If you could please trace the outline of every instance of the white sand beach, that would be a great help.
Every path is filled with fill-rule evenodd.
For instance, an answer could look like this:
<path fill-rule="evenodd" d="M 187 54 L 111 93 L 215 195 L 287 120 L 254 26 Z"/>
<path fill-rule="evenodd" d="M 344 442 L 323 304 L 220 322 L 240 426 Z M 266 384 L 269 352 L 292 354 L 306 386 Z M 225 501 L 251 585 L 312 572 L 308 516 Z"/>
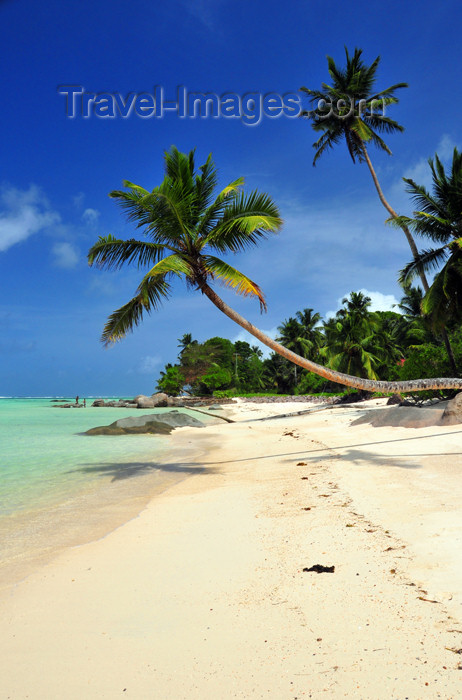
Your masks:
<path fill-rule="evenodd" d="M 99 539 L 68 550 L 0 594 L 1 698 L 47 700 L 51 698 L 191 700 L 242 698 L 294 700 L 317 697 L 376 699 L 460 698 L 462 694 L 462 425 L 413 428 L 351 425 L 356 418 L 384 407 L 384 400 L 373 401 L 266 421 L 253 419 L 304 409 L 299 403 L 233 404 L 222 412 L 236 423 L 178 430 L 170 437 L 174 450 L 164 469 L 192 474 L 154 498 L 138 516 Z M 303 571 L 317 565 L 335 568 L 329 572 Z"/>

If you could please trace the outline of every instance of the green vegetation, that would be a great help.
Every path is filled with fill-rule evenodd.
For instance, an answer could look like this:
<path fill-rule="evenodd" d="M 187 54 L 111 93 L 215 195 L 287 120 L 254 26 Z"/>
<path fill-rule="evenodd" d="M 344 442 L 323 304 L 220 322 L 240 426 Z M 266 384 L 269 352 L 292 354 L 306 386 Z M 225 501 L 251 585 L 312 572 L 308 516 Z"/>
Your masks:
<path fill-rule="evenodd" d="M 340 141 L 345 141 L 350 155 L 353 162 L 366 162 L 380 200 L 392 219 L 399 220 L 398 215 L 386 199 L 371 161 L 367 146 L 371 144 L 391 155 L 391 151 L 379 133 L 391 134 L 404 131 L 403 127 L 386 115 L 386 108 L 399 102 L 394 92 L 409 86 L 403 82 L 377 92 L 374 88 L 378 66 L 381 60 L 379 55 L 369 67 L 362 61 L 362 50 L 356 48 L 352 57 L 345 46 L 346 64 L 344 69 L 338 67 L 331 56 L 327 57 L 329 74 L 332 81 L 331 85 L 323 84 L 323 90 L 313 90 L 302 86 L 301 91 L 310 98 L 312 108 L 301 115 L 310 119 L 314 130 L 323 134 L 313 145 L 316 151 L 313 162 L 314 166 L 325 150 L 333 148 Z M 400 225 L 407 239 L 414 258 L 419 254 L 412 234 L 404 221 L 400 221 Z M 424 290 L 429 288 L 424 272 L 420 272 Z"/>
<path fill-rule="evenodd" d="M 410 300 L 422 297 L 418 289 L 408 286 L 399 306 L 407 314 L 392 312 L 370 312 L 371 299 L 359 292 L 353 292 L 341 301 L 343 305 L 334 318 L 322 322 L 320 315 L 307 308 L 298 312 L 279 326 L 280 337 L 288 347 L 295 347 L 299 353 L 312 358 L 322 357 L 329 367 L 339 368 L 360 377 L 399 381 L 447 375 L 450 368 L 444 348 L 429 329 L 428 319 L 409 306 Z M 184 334 L 188 344 L 182 343 L 177 364 L 166 366 L 157 383 L 157 390 L 178 394 L 181 389 L 193 395 L 213 395 L 219 398 L 245 396 L 342 394 L 344 387 L 297 366 L 275 353 L 265 360 L 259 348 L 242 341 L 232 343 L 228 340 L 216 337 L 200 343 L 189 334 Z M 462 337 L 454 331 L 452 337 L 458 361 L 462 361 Z M 178 378 L 184 379 L 179 390 L 177 382 Z"/>
<path fill-rule="evenodd" d="M 399 83 L 379 92 L 373 92 L 380 56 L 368 67 L 362 60 L 362 51 L 356 48 L 352 57 L 346 49 L 346 69 L 340 69 L 329 56 L 328 66 L 333 85 L 322 84 L 323 90 L 301 89 L 319 107 L 304 114 L 311 119 L 314 130 L 323 133 L 315 144 L 315 162 L 324 151 L 344 139 L 352 159 L 367 163 L 380 199 L 394 223 L 404 231 L 414 258 L 402 274 L 405 296 L 401 304 L 405 314 L 370 312 L 370 299 L 353 291 L 336 317 L 319 326 L 320 316 L 307 308 L 280 324 L 278 340 L 272 339 L 227 305 L 210 286 L 216 281 L 242 295 L 257 298 L 263 312 L 266 308 L 263 292 L 256 283 L 217 255 L 236 253 L 258 244 L 264 236 L 278 231 L 283 223 L 273 199 L 256 191 L 244 196 L 241 177 L 216 194 L 217 174 L 211 155 L 196 171 L 194 153 L 180 153 L 174 146 L 165 155 L 165 178 L 152 192 L 125 180 L 125 191 L 116 190 L 110 194 L 127 214 L 129 220 L 144 230 L 145 240 L 120 240 L 111 236 L 101 237 L 88 253 L 89 264 L 116 270 L 128 263 L 147 268 L 133 298 L 109 317 L 101 338 L 106 345 L 121 339 L 170 296 L 172 279 L 183 278 L 188 286 L 204 294 L 217 308 L 273 351 L 273 355 L 263 361 L 256 348 L 215 337 L 199 344 L 187 332 L 180 340 L 179 364 L 166 366 L 158 385 L 176 394 L 185 384 L 194 392 L 209 393 L 245 389 L 295 393 L 337 389 L 339 384 L 371 391 L 419 391 L 462 388 L 462 379 L 457 378 L 456 356 L 460 362 L 458 331 L 462 317 L 462 157 L 455 149 L 451 173 L 447 175 L 437 155 L 431 163 L 434 195 L 407 179 L 410 194 L 421 208 L 412 219 L 398 216 L 384 197 L 366 147 L 370 143 L 390 153 L 380 134 L 403 131 L 403 127 L 385 115 L 385 108 L 398 102 L 394 93 L 407 84 Z M 439 244 L 438 248 L 419 253 L 410 230 Z M 445 345 L 453 379 L 428 377 L 428 372 L 447 372 L 441 353 L 441 341 Z M 442 265 L 430 288 L 424 272 Z M 423 294 L 409 285 L 414 275 L 421 275 Z"/>
<path fill-rule="evenodd" d="M 414 218 L 399 217 L 395 225 L 405 224 L 418 235 L 431 240 L 437 246 L 420 252 L 401 272 L 401 283 L 410 284 L 416 275 L 440 268 L 421 302 L 421 309 L 427 316 L 435 332 L 443 335 L 448 356 L 451 372 L 456 372 L 461 363 L 456 358 L 454 349 L 444 336 L 444 328 L 454 329 L 462 322 L 462 154 L 455 147 L 449 172 L 446 173 L 443 165 L 437 154 L 429 162 L 432 178 L 433 193 L 411 179 L 403 178 L 407 185 L 407 190 L 418 210 L 414 212 Z"/>

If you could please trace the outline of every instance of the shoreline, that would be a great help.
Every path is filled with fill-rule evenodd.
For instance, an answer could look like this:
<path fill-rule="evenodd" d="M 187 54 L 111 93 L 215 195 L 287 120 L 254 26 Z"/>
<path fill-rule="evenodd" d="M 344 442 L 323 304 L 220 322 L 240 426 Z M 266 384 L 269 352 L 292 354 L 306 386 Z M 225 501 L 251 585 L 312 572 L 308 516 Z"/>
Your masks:
<path fill-rule="evenodd" d="M 161 448 L 156 444 L 155 457 L 146 456 L 140 464 L 130 465 L 134 473 L 140 471 L 135 476 L 119 477 L 118 473 L 128 465 L 114 463 L 114 474 L 112 480 L 99 483 L 92 481 L 84 490 L 32 511 L 19 511 L 0 520 L 0 538 L 3 543 L 0 566 L 0 592 L 8 590 L 51 563 L 68 549 L 82 546 L 102 539 L 140 514 L 152 500 L 181 481 L 188 478 L 191 474 L 163 470 L 163 465 L 168 462 L 167 454 L 173 450 L 169 435 Z M 185 452 L 199 458 L 205 448 L 195 446 L 192 440 L 192 447 L 179 448 L 173 455 L 179 460 Z"/>
<path fill-rule="evenodd" d="M 235 404 L 225 414 L 241 422 L 209 426 L 196 433 L 186 428 L 172 434 L 172 449 L 183 451 L 163 466 L 196 474 L 155 496 L 138 515 L 101 539 L 66 551 L 0 597 L 0 608 L 7 623 L 0 633 L 0 648 L 6 668 L 2 683 L 5 694 L 15 698 L 47 698 L 55 696 L 65 677 L 67 698 L 154 697 L 201 700 L 205 697 L 299 698 L 316 696 L 362 698 L 459 698 L 461 678 L 456 650 L 462 647 L 462 577 L 458 579 L 461 539 L 459 426 L 415 429 L 351 426 L 354 417 L 384 404 L 379 401 L 261 422 L 252 419 L 287 410 L 287 404 Z M 335 567 L 334 573 L 303 572 L 316 564 Z M 192 442 L 201 452 L 192 458 L 188 452 Z M 26 648 L 36 650 L 25 662 Z"/>

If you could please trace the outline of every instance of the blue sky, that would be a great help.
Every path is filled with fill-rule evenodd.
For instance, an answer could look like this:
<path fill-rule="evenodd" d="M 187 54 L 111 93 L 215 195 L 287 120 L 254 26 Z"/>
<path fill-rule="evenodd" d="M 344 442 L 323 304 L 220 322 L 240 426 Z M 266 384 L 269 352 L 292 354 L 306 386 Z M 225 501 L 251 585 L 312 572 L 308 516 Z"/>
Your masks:
<path fill-rule="evenodd" d="M 3 52 L 0 177 L 0 395 L 132 395 L 152 392 L 160 369 L 177 356 L 177 339 L 187 331 L 200 341 L 217 334 L 235 340 L 241 331 L 201 296 L 178 284 L 173 299 L 122 342 L 107 350 L 98 341 L 107 316 L 133 295 L 140 274 L 131 269 L 109 274 L 88 267 L 85 254 L 100 234 L 129 237 L 134 233 L 108 194 L 126 179 L 152 189 L 163 178 L 163 151 L 174 144 L 184 152 L 196 147 L 199 164 L 212 152 L 222 185 L 244 175 L 247 189 L 265 190 L 276 200 L 285 223 L 283 230 L 252 251 L 235 257 L 232 263 L 259 283 L 267 296 L 268 314 L 260 317 L 257 303 L 224 293 L 225 299 L 256 325 L 274 334 L 277 325 L 301 308 L 310 307 L 324 316 L 338 308 L 340 299 L 353 290 L 368 290 L 377 308 L 388 308 L 400 294 L 396 274 L 410 258 L 404 235 L 383 224 L 387 214 L 379 203 L 366 166 L 353 165 L 343 144 L 312 166 L 314 133 L 305 119 L 265 118 L 257 125 L 246 125 L 238 118 L 181 118 L 172 111 L 161 118 L 67 118 L 65 96 L 57 92 L 58 85 L 80 85 L 87 93 L 152 93 L 156 85 L 163 86 L 166 98 L 172 101 L 180 84 L 191 92 L 284 94 L 328 82 L 326 54 L 343 64 L 345 46 L 362 48 L 367 64 L 381 54 L 377 88 L 406 80 L 411 87 L 400 91 L 400 102 L 389 114 L 406 127 L 405 133 L 386 138 L 394 156 L 370 152 L 386 195 L 401 214 L 412 211 L 400 179 L 405 175 L 428 183 L 427 159 L 437 151 L 446 160 L 455 145 L 462 146 L 460 71 L 462 49 L 459 36 L 462 12 L 459 2 L 383 3 L 360 0 L 354 3 L 262 0 L 172 0 L 168 3 L 112 0 L 38 3 L 32 0 L 0 1 L 0 45 Z"/>

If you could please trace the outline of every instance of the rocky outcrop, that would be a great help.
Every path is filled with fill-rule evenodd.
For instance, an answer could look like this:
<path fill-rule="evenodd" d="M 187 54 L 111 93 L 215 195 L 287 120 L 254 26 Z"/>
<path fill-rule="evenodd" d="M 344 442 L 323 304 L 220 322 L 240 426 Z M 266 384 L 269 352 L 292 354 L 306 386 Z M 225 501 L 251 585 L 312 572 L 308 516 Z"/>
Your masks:
<path fill-rule="evenodd" d="M 109 425 L 105 426 L 99 426 L 86 431 L 86 435 L 112 435 L 135 434 L 170 434 L 172 430 L 178 427 L 204 427 L 204 423 L 194 417 L 179 411 L 174 410 L 165 413 L 134 416 L 120 419 Z"/>
<path fill-rule="evenodd" d="M 381 409 L 372 409 L 366 410 L 364 414 L 351 423 L 352 426 L 364 424 L 369 424 L 375 427 L 391 427 L 418 428 L 441 425 L 442 417 L 444 412 L 445 404 L 439 402 L 439 405 L 423 407 L 413 406 L 405 406 L 399 405 Z"/>
<path fill-rule="evenodd" d="M 166 407 L 168 404 L 168 395 L 164 393 L 160 392 L 154 394 L 149 397 L 144 395 L 139 395 L 132 400 L 136 403 L 138 408 L 147 408 Z"/>
<path fill-rule="evenodd" d="M 92 403 L 92 407 L 104 407 L 127 408 L 136 408 L 137 406 L 135 402 L 130 400 L 122 400 L 124 399 L 106 401 L 103 399 L 97 399 Z"/>
<path fill-rule="evenodd" d="M 453 425 L 462 423 L 462 392 L 459 392 L 453 399 L 449 401 L 444 411 L 441 421 L 441 425 Z"/>
<path fill-rule="evenodd" d="M 57 403 L 51 407 L 56 408 L 84 408 L 83 403 L 78 403 L 80 404 L 74 403 L 61 403 L 57 404 Z"/>

